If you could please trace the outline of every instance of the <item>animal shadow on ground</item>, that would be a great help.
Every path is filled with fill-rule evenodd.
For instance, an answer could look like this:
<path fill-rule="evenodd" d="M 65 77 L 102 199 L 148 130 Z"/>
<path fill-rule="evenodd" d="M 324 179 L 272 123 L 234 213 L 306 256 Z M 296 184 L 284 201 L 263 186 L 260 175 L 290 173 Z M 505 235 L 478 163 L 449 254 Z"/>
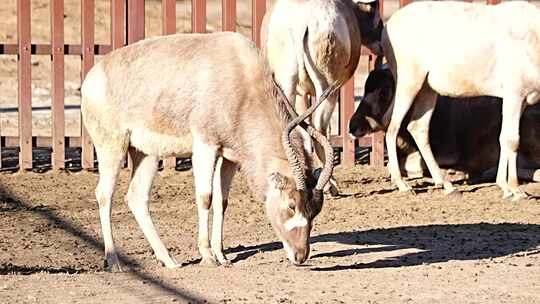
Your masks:
<path fill-rule="evenodd" d="M 373 248 L 365 247 L 318 253 L 310 258 L 314 259 L 325 257 L 345 257 L 363 253 L 384 252 L 406 249 L 416 249 L 416 251 L 398 256 L 380 259 L 367 263 L 355 263 L 348 265 L 336 265 L 325 267 L 313 267 L 313 271 L 332 271 L 352 269 L 399 267 L 438 263 L 454 260 L 476 260 L 500 257 L 529 251 L 529 254 L 540 254 L 540 250 L 536 247 L 540 244 L 540 225 L 504 223 L 500 224 L 480 223 L 476 224 L 461 224 L 414 226 L 386 228 L 362 231 L 343 232 L 316 236 L 312 238 L 311 243 L 318 243 L 333 242 L 350 245 L 378 245 Z"/>
<path fill-rule="evenodd" d="M 311 243 L 337 243 L 350 245 L 355 247 L 329 252 L 323 252 L 312 255 L 310 259 L 317 259 L 325 257 L 345 257 L 356 256 L 361 259 L 361 254 L 365 254 L 377 252 L 389 252 L 407 249 L 415 249 L 415 252 L 393 257 L 380 259 L 367 263 L 356 262 L 348 265 L 315 266 L 310 269 L 314 271 L 334 271 L 354 269 L 413 266 L 458 260 L 476 260 L 500 257 L 515 254 L 540 254 L 540 225 L 504 223 L 500 224 L 480 223 L 476 224 L 462 224 L 440 225 L 412 226 L 376 229 L 363 231 L 353 231 L 319 235 L 311 238 Z M 227 249 L 226 253 L 236 253 L 232 263 L 244 260 L 257 253 L 278 250 L 282 248 L 281 242 L 272 242 L 250 246 L 240 246 Z M 373 247 L 356 247 L 367 245 Z"/>

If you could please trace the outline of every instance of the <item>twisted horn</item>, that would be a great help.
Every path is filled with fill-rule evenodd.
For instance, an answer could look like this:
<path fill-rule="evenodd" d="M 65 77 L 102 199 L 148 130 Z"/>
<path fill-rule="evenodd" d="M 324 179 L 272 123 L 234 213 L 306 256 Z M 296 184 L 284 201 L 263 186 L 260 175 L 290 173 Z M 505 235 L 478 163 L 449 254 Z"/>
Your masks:
<path fill-rule="evenodd" d="M 308 132 L 308 134 L 322 146 L 325 152 L 325 156 L 326 160 L 321 174 L 317 182 L 316 189 L 322 191 L 323 188 L 330 179 L 333 169 L 333 149 L 327 138 L 320 132 L 304 121 L 307 117 L 313 113 L 318 106 L 339 88 L 336 83 L 326 89 L 321 95 L 316 104 L 314 104 L 301 115 L 299 116 L 290 102 L 288 98 L 284 93 L 273 77 L 274 84 L 284 100 L 285 105 L 289 113 L 294 118 L 287 126 L 283 132 L 282 136 L 282 140 L 287 157 L 293 168 L 293 171 L 298 190 L 306 190 L 305 176 L 297 156 L 290 142 L 290 134 L 294 128 L 294 127 L 299 126 Z"/>

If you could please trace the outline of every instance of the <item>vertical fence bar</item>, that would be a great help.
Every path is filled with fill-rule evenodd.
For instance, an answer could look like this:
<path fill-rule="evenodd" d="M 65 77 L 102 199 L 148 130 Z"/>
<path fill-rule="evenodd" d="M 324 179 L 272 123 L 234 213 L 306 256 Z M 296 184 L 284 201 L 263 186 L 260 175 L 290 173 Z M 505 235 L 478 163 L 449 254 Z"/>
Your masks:
<path fill-rule="evenodd" d="M 144 0 L 128 0 L 127 11 L 127 43 L 131 44 L 140 40 L 144 39 L 145 33 L 145 13 Z"/>
<path fill-rule="evenodd" d="M 176 0 L 162 0 L 162 34 L 165 35 L 174 34 L 176 31 Z M 166 157 L 168 158 L 163 159 L 163 167 L 166 169 L 172 169 L 176 168 L 176 156 Z"/>
<path fill-rule="evenodd" d="M 236 0 L 222 0 L 222 30 L 225 31 L 236 31 L 236 18 L 237 20 L 236 11 Z"/>
<path fill-rule="evenodd" d="M 30 0 L 17 0 L 17 7 L 18 37 L 18 96 L 19 142 L 20 149 L 19 156 L 19 169 L 32 169 L 32 111 L 31 72 L 31 4 Z"/>
<path fill-rule="evenodd" d="M 111 7 L 111 44 L 113 49 L 116 49 L 125 45 L 126 43 L 126 36 L 125 38 L 126 30 L 126 13 L 125 0 L 112 0 Z"/>
<path fill-rule="evenodd" d="M 206 0 L 192 0 L 192 14 L 191 18 L 192 22 L 192 32 L 195 33 L 202 33 L 206 32 Z"/>
<path fill-rule="evenodd" d="M 162 0 L 162 33 L 163 35 L 167 35 L 176 33 L 176 0 Z"/>
<path fill-rule="evenodd" d="M 266 0 L 252 0 L 252 39 L 259 48 L 260 46 L 260 34 L 262 22 L 264 16 L 266 11 Z"/>
<path fill-rule="evenodd" d="M 348 123 L 354 112 L 354 77 L 351 77 L 345 84 L 341 89 L 340 94 L 340 108 L 341 112 L 339 116 L 340 116 L 340 131 L 343 142 L 343 149 L 341 159 L 341 164 L 344 166 L 353 166 L 355 162 L 355 142 L 348 134 Z"/>
<path fill-rule="evenodd" d="M 81 80 L 85 80 L 84 79 L 94 63 L 94 35 L 95 13 L 95 0 L 82 0 L 81 5 L 81 30 L 82 34 L 81 41 Z M 94 148 L 89 135 L 81 119 L 82 153 L 81 151 L 81 157 L 82 167 L 86 169 L 94 168 Z"/>
<path fill-rule="evenodd" d="M 411 0 L 399 0 L 400 7 L 403 7 L 411 3 L 413 1 Z"/>
<path fill-rule="evenodd" d="M 52 91 L 51 95 L 52 121 L 52 168 L 56 170 L 65 168 L 65 127 L 64 104 L 64 0 L 51 0 L 50 12 L 51 24 L 51 54 L 52 66 L 51 85 Z"/>

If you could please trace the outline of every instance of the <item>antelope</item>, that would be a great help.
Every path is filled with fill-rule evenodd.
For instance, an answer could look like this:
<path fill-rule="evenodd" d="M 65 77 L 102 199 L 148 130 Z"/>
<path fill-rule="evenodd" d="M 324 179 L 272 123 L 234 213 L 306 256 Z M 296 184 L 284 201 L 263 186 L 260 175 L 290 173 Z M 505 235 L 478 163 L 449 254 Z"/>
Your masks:
<path fill-rule="evenodd" d="M 468 177 L 468 183 L 472 184 L 495 180 L 497 165 L 500 149 L 498 138 L 501 129 L 502 111 L 501 98 L 486 96 L 463 98 L 452 98 L 439 95 L 430 123 L 429 134 L 429 142 L 437 162 L 442 168 L 462 173 Z M 349 133 L 355 137 L 361 137 L 367 134 L 378 131 L 386 131 L 389 123 L 387 112 L 391 105 L 393 96 L 395 92 L 395 82 L 389 69 L 381 67 L 370 72 L 365 83 L 364 95 L 356 111 L 350 120 Z M 540 182 L 540 142 L 537 137 L 540 132 L 540 103 L 525 109 L 521 121 L 520 131 L 522 139 L 520 143 L 518 157 L 518 179 Z M 400 172 L 409 177 L 420 177 L 428 175 L 427 169 L 414 141 L 403 125 L 398 133 L 397 150 Z M 410 114 L 403 119 L 406 125 L 410 120 Z M 482 124 L 478 125 L 479 117 L 482 117 Z"/>
<path fill-rule="evenodd" d="M 327 87 L 333 85 L 340 87 L 353 75 L 359 60 L 361 44 L 365 45 L 374 53 L 381 54 L 380 38 L 383 26 L 379 11 L 379 0 L 352 1 L 346 0 L 278 0 L 264 17 L 261 33 L 261 41 L 263 53 L 275 75 L 277 81 L 289 99 L 295 101 L 295 108 L 299 113 L 307 109 L 309 95 L 319 99 Z M 316 129 L 326 134 L 338 96 L 336 91 L 314 112 L 311 122 Z M 325 154 L 321 146 L 315 143 L 314 148 L 320 162 L 325 162 Z M 312 140 L 303 133 L 304 139 L 304 150 L 311 156 Z M 331 179 L 331 194 L 337 194 L 337 183 Z"/>
<path fill-rule="evenodd" d="M 498 163 L 496 183 L 503 190 L 503 198 L 519 199 L 528 197 L 526 193 L 520 190 L 517 175 L 517 151 L 520 140 L 519 128 L 521 114 L 526 106 L 536 104 L 540 96 L 540 12 L 534 5 L 520 1 L 506 2 L 495 6 L 450 1 L 438 2 L 427 1 L 413 3 L 396 12 L 388 21 L 382 35 L 383 50 L 397 85 L 386 138 L 389 160 L 388 166 L 393 181 L 401 191 L 413 191 L 403 180 L 399 168 L 396 147 L 397 135 L 403 120 L 414 103 L 407 129 L 414 139 L 436 185 L 442 185 L 446 194 L 459 193 L 448 180 L 444 179 L 429 144 L 429 124 L 436 102 L 437 94 L 454 97 L 492 96 L 502 98 L 502 124 L 500 136 L 500 155 Z"/>
<path fill-rule="evenodd" d="M 112 197 L 117 177 L 127 151 L 133 160 L 133 171 L 125 200 L 159 261 L 168 268 L 178 267 L 159 237 L 151 219 L 148 207 L 150 189 L 161 157 L 191 155 L 199 222 L 198 245 L 203 265 L 231 265 L 223 252 L 223 217 L 228 204 L 229 189 L 236 169 L 241 168 L 257 198 L 264 201 L 267 214 L 286 251 L 288 259 L 295 264 L 302 264 L 309 256 L 309 237 L 315 216 L 320 212 L 323 202 L 322 189 L 332 173 L 332 163 L 327 161 L 315 186 L 310 180 L 311 172 L 301 151 L 297 125 L 305 129 L 331 153 L 331 146 L 324 136 L 302 121 L 318 106 L 314 105 L 303 115 L 298 117 L 280 91 L 264 61 L 250 40 L 236 33 L 216 33 L 212 34 L 179 34 L 149 39 L 112 51 L 91 69 L 83 83 L 81 109 L 84 123 L 94 143 L 99 163 L 99 181 L 95 191 L 98 204 L 105 249 L 106 266 L 112 271 L 121 270 L 112 235 L 110 214 Z M 209 210 L 213 206 L 212 238 L 209 242 Z M 332 94 L 337 88 L 330 88 L 326 94 Z"/>

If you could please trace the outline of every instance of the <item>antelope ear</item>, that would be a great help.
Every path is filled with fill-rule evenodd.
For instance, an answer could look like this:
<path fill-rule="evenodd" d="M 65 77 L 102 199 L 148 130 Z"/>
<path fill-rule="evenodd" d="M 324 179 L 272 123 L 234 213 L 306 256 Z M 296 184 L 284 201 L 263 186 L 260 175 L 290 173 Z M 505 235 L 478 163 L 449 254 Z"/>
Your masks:
<path fill-rule="evenodd" d="M 288 188 L 290 183 L 289 179 L 281 174 L 277 172 L 273 172 L 275 173 L 271 173 L 268 177 L 268 181 L 269 185 L 275 189 L 282 191 Z"/>

